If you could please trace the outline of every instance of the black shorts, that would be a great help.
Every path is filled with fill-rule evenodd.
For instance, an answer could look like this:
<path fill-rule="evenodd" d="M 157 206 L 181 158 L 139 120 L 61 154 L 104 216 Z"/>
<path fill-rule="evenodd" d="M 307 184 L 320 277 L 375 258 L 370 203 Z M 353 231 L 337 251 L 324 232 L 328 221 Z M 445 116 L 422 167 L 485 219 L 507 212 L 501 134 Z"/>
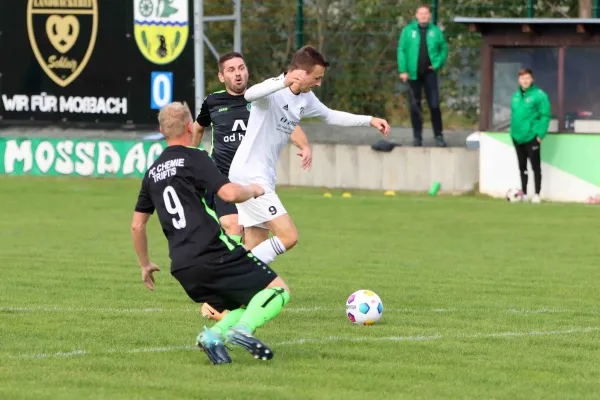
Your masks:
<path fill-rule="evenodd" d="M 260 261 L 241 246 L 237 246 L 235 250 L 224 254 L 212 263 L 199 263 L 194 266 L 171 272 L 183 287 L 190 298 L 197 303 L 208 303 L 219 312 L 236 309 L 248 304 L 251 299 L 259 292 L 266 288 L 278 275 L 267 265 Z"/>
<path fill-rule="evenodd" d="M 208 191 L 205 196 L 205 200 L 208 206 L 215 211 L 216 214 L 219 219 L 224 216 L 231 215 L 237 215 L 238 211 L 235 204 L 226 202 L 222 199 L 215 193 Z"/>

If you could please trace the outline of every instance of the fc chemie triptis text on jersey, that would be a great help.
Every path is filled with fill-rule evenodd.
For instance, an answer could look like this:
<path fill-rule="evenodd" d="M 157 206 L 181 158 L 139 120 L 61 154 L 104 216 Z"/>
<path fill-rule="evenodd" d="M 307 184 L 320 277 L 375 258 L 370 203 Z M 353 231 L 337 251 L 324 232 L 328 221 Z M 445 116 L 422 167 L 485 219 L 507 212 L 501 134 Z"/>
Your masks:
<path fill-rule="evenodd" d="M 221 227 L 212 210 L 207 207 L 203 199 L 207 190 L 217 193 L 221 187 L 229 182 L 228 178 L 219 172 L 216 166 L 205 151 L 182 146 L 168 146 L 144 175 L 135 211 L 152 214 L 156 210 L 163 231 L 169 243 L 169 255 L 172 261 L 171 267 L 172 271 L 189 267 L 200 261 L 210 262 L 218 258 L 235 247 L 235 243 L 222 232 Z"/>

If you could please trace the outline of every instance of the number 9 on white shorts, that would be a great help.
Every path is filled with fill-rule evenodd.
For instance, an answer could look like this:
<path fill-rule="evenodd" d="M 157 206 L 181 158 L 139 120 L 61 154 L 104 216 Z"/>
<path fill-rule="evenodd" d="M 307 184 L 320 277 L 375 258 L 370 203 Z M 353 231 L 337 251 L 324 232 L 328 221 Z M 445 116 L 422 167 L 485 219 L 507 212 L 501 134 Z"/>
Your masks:
<path fill-rule="evenodd" d="M 236 204 L 238 211 L 238 217 L 239 223 L 246 228 L 249 227 L 259 227 L 267 229 L 265 223 L 287 213 L 279 198 L 275 192 L 269 192 L 258 198 L 249 200 L 243 203 Z"/>

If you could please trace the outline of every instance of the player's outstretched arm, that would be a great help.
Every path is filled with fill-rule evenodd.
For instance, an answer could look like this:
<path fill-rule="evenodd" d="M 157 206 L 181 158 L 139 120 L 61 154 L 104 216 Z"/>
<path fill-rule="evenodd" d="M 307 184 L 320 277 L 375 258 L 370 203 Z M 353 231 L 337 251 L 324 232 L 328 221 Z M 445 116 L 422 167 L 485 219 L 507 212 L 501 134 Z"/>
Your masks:
<path fill-rule="evenodd" d="M 384 136 L 388 136 L 391 129 L 390 125 L 389 124 L 385 119 L 373 117 L 371 120 L 371 126 L 379 130 Z"/>
<path fill-rule="evenodd" d="M 307 117 L 315 117 L 320 119 L 327 124 L 341 126 L 372 126 L 378 129 L 383 135 L 388 136 L 390 129 L 390 127 L 386 120 L 370 116 L 354 114 L 330 109 L 324 105 L 313 95 L 311 102 L 311 106 L 306 116 Z"/>
<path fill-rule="evenodd" d="M 260 185 L 253 184 L 246 186 L 230 182 L 224 185 L 218 190 L 217 195 L 222 198 L 225 202 L 232 203 L 241 203 L 253 198 L 255 198 L 264 195 L 264 190 Z"/>
<path fill-rule="evenodd" d="M 138 212 L 134 212 L 131 230 L 135 250 L 138 258 L 138 262 L 141 269 L 142 279 L 146 286 L 150 290 L 154 290 L 154 280 L 153 273 L 159 271 L 160 271 L 159 267 L 150 262 L 148 254 L 148 247 L 146 230 L 146 226 L 151 214 L 142 212 Z"/>
<path fill-rule="evenodd" d="M 245 99 L 249 102 L 257 101 L 287 87 L 284 85 L 285 79 L 282 77 L 268 79 L 247 89 L 244 95 Z"/>
<path fill-rule="evenodd" d="M 244 95 L 245 98 L 249 103 L 266 97 L 295 83 L 302 83 L 306 78 L 306 71 L 300 70 L 295 70 L 286 74 L 285 78 L 282 76 L 268 79 L 247 89 Z"/>

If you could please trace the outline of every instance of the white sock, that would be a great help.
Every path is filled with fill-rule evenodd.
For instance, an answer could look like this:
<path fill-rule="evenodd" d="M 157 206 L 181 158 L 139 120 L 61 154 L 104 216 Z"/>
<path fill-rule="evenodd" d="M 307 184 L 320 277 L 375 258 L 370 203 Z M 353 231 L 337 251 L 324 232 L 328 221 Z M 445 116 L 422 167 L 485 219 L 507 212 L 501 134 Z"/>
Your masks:
<path fill-rule="evenodd" d="M 268 239 L 261 243 L 251 250 L 251 253 L 265 264 L 269 264 L 274 261 L 277 255 L 281 255 L 287 250 L 279 238 L 275 236 L 271 237 L 273 238 Z"/>

